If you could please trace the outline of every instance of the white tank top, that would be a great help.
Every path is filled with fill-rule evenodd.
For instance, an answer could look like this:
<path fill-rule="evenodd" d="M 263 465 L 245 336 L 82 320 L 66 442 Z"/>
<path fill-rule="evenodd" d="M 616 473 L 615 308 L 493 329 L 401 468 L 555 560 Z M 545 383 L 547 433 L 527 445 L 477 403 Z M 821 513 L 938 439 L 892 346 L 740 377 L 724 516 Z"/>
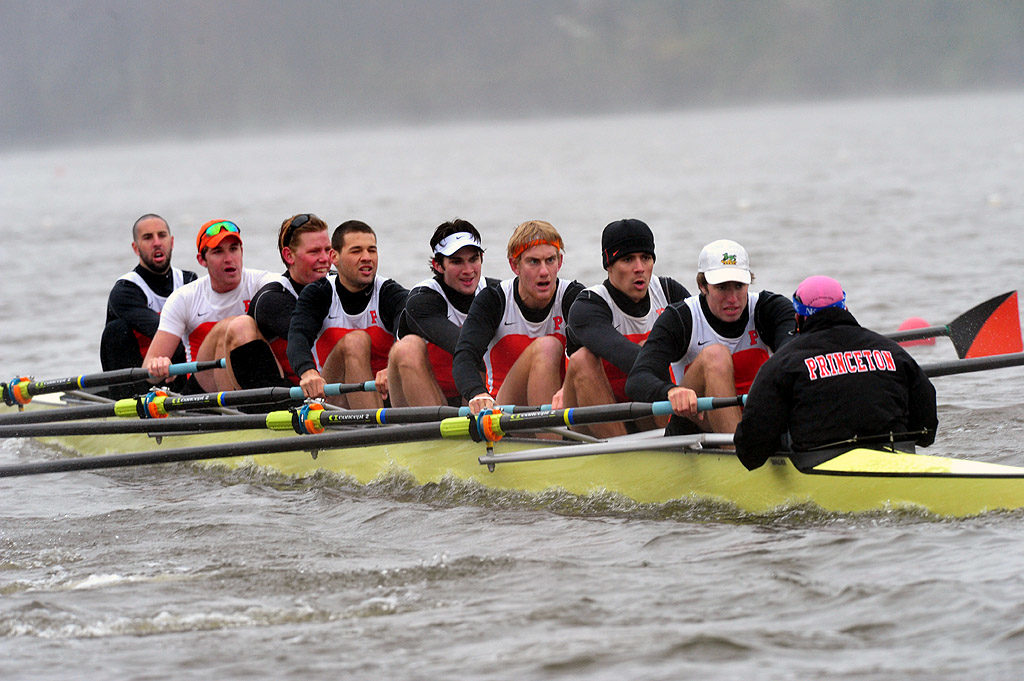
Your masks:
<path fill-rule="evenodd" d="M 214 292 L 208 274 L 175 290 L 168 298 L 161 313 L 159 330 L 169 332 L 188 342 L 184 344 L 189 361 L 193 359 L 210 329 L 218 322 L 229 317 L 245 314 L 252 298 L 261 287 L 273 281 L 277 275 L 263 270 L 243 269 L 239 285 L 231 291 L 223 293 Z"/>
<path fill-rule="evenodd" d="M 760 292 L 748 292 L 748 322 L 739 337 L 732 338 L 719 335 L 712 327 L 703 312 L 698 296 L 692 296 L 684 301 L 691 313 L 693 328 L 689 345 L 685 354 L 673 367 L 680 365 L 686 367 L 694 361 L 706 345 L 714 343 L 723 345 L 729 349 L 733 357 L 735 383 L 739 395 L 746 393 L 757 371 L 770 355 L 771 351 L 761 339 L 755 327 L 755 311 Z M 681 374 L 676 374 L 676 378 L 681 378 Z"/>
<path fill-rule="evenodd" d="M 637 343 L 646 340 L 657 318 L 668 304 L 663 287 L 658 276 L 652 276 L 648 289 L 650 300 L 649 312 L 644 317 L 636 317 L 628 315 L 617 306 L 607 288 L 602 284 L 591 286 L 587 290 L 596 294 L 604 300 L 610 308 L 612 316 L 612 324 L 621 334 L 632 342 Z"/>
<path fill-rule="evenodd" d="M 329 275 L 332 287 L 331 305 L 327 316 L 324 320 L 315 345 L 315 357 L 320 369 L 336 344 L 345 334 L 355 330 L 365 330 L 371 337 L 371 366 L 375 372 L 386 367 L 389 350 L 395 339 L 394 334 L 384 326 L 379 312 L 381 287 L 387 280 L 376 274 L 370 299 L 366 306 L 361 312 L 351 315 L 345 311 L 340 298 L 337 294 L 338 275 Z"/>
<path fill-rule="evenodd" d="M 168 296 L 161 296 L 155 293 L 144 279 L 134 270 L 132 270 L 118 278 L 124 280 L 133 283 L 141 289 L 146 297 L 148 309 L 160 313 L 167 300 Z M 173 290 L 176 290 L 183 285 L 183 274 L 182 270 L 172 267 Z"/>
<path fill-rule="evenodd" d="M 508 372 L 521 354 L 534 339 L 548 335 L 555 335 L 565 347 L 565 321 L 562 310 L 562 301 L 569 282 L 558 278 L 554 300 L 547 317 L 539 322 L 531 322 L 524 317 L 516 303 L 513 289 L 516 279 L 503 280 L 500 285 L 505 296 L 505 307 L 497 330 L 484 355 L 487 390 L 491 395 L 495 395 Z"/>
<path fill-rule="evenodd" d="M 421 282 L 414 287 L 425 287 L 435 291 L 444 299 L 447 307 L 447 319 L 456 325 L 460 327 L 464 324 L 467 314 L 460 311 L 455 307 L 447 297 L 443 288 L 436 278 L 432 277 Z M 485 282 L 482 276 L 476 289 L 474 295 L 480 292 L 485 286 Z"/>

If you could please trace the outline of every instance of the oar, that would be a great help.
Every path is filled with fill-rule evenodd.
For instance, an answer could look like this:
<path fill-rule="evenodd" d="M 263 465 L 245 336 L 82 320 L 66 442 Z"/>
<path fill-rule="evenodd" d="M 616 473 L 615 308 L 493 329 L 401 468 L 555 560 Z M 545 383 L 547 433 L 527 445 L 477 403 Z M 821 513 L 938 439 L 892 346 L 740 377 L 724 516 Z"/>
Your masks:
<path fill-rule="evenodd" d="M 529 419 L 531 414 L 482 414 L 474 418 L 462 416 L 445 419 L 437 423 L 392 426 L 224 444 L 167 449 L 156 451 L 88 457 L 59 459 L 48 461 L 0 466 L 0 477 L 9 477 L 67 471 L 94 470 L 163 463 L 182 462 L 288 452 L 312 451 L 431 439 L 488 439 L 513 430 L 529 430 L 555 424 L 579 424 L 631 419 L 671 412 L 671 405 L 667 402 L 629 403 L 558 410 L 544 413 L 545 419 Z M 733 398 L 699 398 L 698 409 L 706 409 L 737 405 L 744 399 L 740 396 Z"/>
<path fill-rule="evenodd" d="M 1019 316 L 1017 292 L 1012 290 L 981 303 L 945 325 L 906 330 L 883 334 L 896 342 L 941 336 L 949 336 L 960 359 L 1020 352 L 1024 349 Z"/>
<path fill-rule="evenodd" d="M 16 424 L 0 424 L 0 438 L 121 434 L 149 434 L 160 438 L 163 434 L 264 429 L 295 432 L 301 434 L 321 432 L 326 429 L 365 425 L 392 425 L 431 422 L 453 417 L 470 415 L 469 407 L 433 406 L 351 410 L 343 409 L 330 411 L 313 409 L 286 411 L 280 410 L 262 414 L 223 416 L 215 415 L 178 417 L 170 419 L 111 420 L 57 423 L 23 421 Z M 550 405 L 534 406 L 505 405 L 499 411 L 503 414 L 541 412 L 550 413 Z M 736 405 L 737 398 L 699 398 L 699 408 L 705 409 Z M 670 402 L 654 403 L 658 413 L 671 413 Z"/>
<path fill-rule="evenodd" d="M 28 403 L 32 397 L 41 394 L 129 383 L 149 378 L 149 371 L 140 367 L 135 367 L 73 377 L 34 381 L 28 378 L 18 378 L 6 383 L 0 383 L 0 398 L 9 406 Z M 226 359 L 220 359 L 203 362 L 192 362 L 173 364 L 169 366 L 169 374 L 173 376 L 188 374 L 210 369 L 222 368 L 226 367 Z"/>
<path fill-rule="evenodd" d="M 1006 354 L 934 363 L 921 366 L 925 374 L 932 378 L 949 375 L 1024 365 L 1024 351 L 1012 354 Z"/>
<path fill-rule="evenodd" d="M 188 416 L 167 419 L 111 420 L 59 423 L 0 424 L 0 438 L 81 435 L 131 434 L 143 433 L 158 436 L 175 433 L 267 429 L 281 431 L 293 431 L 298 433 L 319 432 L 328 427 L 338 428 L 353 425 L 405 424 L 438 421 L 444 418 L 469 415 L 468 407 L 437 406 L 433 407 L 408 407 L 379 409 L 327 411 L 311 409 L 305 414 L 301 415 L 295 411 L 274 411 L 264 414 Z"/>
<path fill-rule="evenodd" d="M 304 400 L 302 389 L 296 386 L 291 388 L 275 387 L 180 396 L 166 396 L 154 391 L 139 397 L 122 399 L 112 403 L 96 405 L 4 414 L 0 414 L 0 424 L 50 423 L 60 421 L 108 417 L 114 416 L 147 418 L 163 416 L 172 411 L 218 407 L 229 407 L 292 402 L 300 402 Z M 327 384 L 323 390 L 329 396 L 361 391 L 372 391 L 376 389 L 373 380 L 361 383 L 341 384 Z"/>

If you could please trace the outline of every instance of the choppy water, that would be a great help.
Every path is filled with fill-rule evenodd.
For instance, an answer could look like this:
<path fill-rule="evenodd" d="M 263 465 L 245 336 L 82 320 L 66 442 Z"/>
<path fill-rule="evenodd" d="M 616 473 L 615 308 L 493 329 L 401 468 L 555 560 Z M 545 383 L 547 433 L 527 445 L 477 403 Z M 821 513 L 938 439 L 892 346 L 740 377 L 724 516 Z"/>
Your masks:
<path fill-rule="evenodd" d="M 840 516 L 799 507 L 757 517 L 703 501 L 639 508 L 620 499 L 501 494 L 458 483 L 420 488 L 397 476 L 366 487 L 328 476 L 295 482 L 250 469 L 226 473 L 171 466 L 102 473 L 65 474 L 0 481 L 0 678 L 236 679 L 261 678 L 670 679 L 686 678 L 1017 679 L 1024 659 L 1024 515 L 1011 512 L 952 522 L 906 511 Z M 205 219 L 229 216 L 244 228 L 247 265 L 279 269 L 273 247 L 277 224 L 291 213 L 313 210 L 333 224 L 355 216 L 379 229 L 382 273 L 411 285 L 426 275 L 426 241 L 437 222 L 458 215 L 477 223 L 489 247 L 485 274 L 504 277 L 503 244 L 513 224 L 535 216 L 551 220 L 568 240 L 565 274 L 591 284 L 601 279 L 598 239 L 602 225 L 624 215 L 647 219 L 659 240 L 657 271 L 690 283 L 699 246 L 718 237 L 736 238 L 749 247 L 760 286 L 787 294 L 808 273 L 829 273 L 844 282 L 853 312 L 866 324 L 887 331 L 914 314 L 942 324 L 983 299 L 1024 285 L 1024 95 L 858 102 L 628 117 L 391 129 L 0 154 L 0 372 L 52 377 L 98 370 L 98 341 L 107 291 L 115 277 L 132 266 L 129 225 L 143 211 L 164 214 L 179 238 L 175 264 L 191 264 L 192 232 Z M 939 378 L 940 434 L 933 451 L 1024 465 L 1024 370 L 1018 368 Z M 57 457 L 59 452 L 32 442 L 0 442 L 0 463 Z M 948 342 L 914 351 L 923 362 L 954 358 Z"/>

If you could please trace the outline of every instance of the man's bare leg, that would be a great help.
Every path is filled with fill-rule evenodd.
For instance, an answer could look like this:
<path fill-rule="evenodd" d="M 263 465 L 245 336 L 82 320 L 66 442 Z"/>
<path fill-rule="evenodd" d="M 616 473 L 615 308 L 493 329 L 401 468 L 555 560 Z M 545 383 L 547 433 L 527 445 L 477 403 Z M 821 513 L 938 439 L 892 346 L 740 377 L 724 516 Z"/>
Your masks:
<path fill-rule="evenodd" d="M 600 358 L 584 347 L 579 349 L 570 356 L 562 389 L 565 407 L 582 407 L 616 403 L 616 399 Z M 574 429 L 601 438 L 607 438 L 627 434 L 624 423 L 616 422 L 574 427 Z"/>
<path fill-rule="evenodd" d="M 193 360 L 197 362 L 202 362 L 220 359 L 226 357 L 226 341 L 228 329 L 234 317 L 230 317 L 216 323 L 205 337 Z M 214 369 L 196 373 L 195 378 L 204 391 L 213 392 L 236 389 L 233 379 L 227 369 Z"/>
<path fill-rule="evenodd" d="M 446 404 L 446 400 L 435 378 L 429 360 L 426 341 L 417 335 L 408 335 L 399 340 L 393 345 L 389 355 L 388 370 L 389 394 L 392 406 L 433 406 Z"/>
<path fill-rule="evenodd" d="M 353 383 L 371 381 L 375 378 L 370 362 L 371 338 L 365 331 L 355 330 L 347 333 L 339 340 L 328 356 L 324 364 L 322 373 L 326 383 Z M 367 409 L 382 408 L 383 402 L 376 390 L 371 392 L 355 392 L 344 395 L 328 397 L 328 402 L 344 408 L 357 409 Z"/>
<path fill-rule="evenodd" d="M 731 354 L 726 346 L 715 344 L 707 347 L 686 370 L 682 385 L 695 391 L 698 396 L 723 397 L 731 397 L 736 395 L 733 363 Z M 696 422 L 703 428 L 710 428 L 711 432 L 722 433 L 734 433 L 743 415 L 739 406 L 706 411 L 704 423 Z"/>
<path fill-rule="evenodd" d="M 498 405 L 541 405 L 550 403 L 553 395 L 561 386 L 564 361 L 564 349 L 558 338 L 553 336 L 544 336 L 533 341 L 515 362 L 506 376 L 495 398 Z M 541 435 L 550 438 L 556 437 L 552 435 Z"/>

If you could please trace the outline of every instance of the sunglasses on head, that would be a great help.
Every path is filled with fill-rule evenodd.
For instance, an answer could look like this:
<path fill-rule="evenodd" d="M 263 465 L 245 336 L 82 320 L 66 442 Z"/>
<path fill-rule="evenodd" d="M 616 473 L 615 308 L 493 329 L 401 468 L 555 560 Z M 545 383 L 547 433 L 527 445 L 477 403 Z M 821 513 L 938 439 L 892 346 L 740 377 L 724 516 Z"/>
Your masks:
<path fill-rule="evenodd" d="M 301 214 L 294 217 L 290 222 L 282 234 L 279 246 L 279 250 L 289 245 L 293 235 L 296 230 L 309 222 L 314 216 L 311 214 Z"/>
<path fill-rule="evenodd" d="M 229 221 L 220 221 L 208 226 L 205 231 L 206 236 L 212 237 L 218 234 L 222 231 L 226 231 L 238 234 L 240 231 L 239 227 L 234 223 Z"/>

